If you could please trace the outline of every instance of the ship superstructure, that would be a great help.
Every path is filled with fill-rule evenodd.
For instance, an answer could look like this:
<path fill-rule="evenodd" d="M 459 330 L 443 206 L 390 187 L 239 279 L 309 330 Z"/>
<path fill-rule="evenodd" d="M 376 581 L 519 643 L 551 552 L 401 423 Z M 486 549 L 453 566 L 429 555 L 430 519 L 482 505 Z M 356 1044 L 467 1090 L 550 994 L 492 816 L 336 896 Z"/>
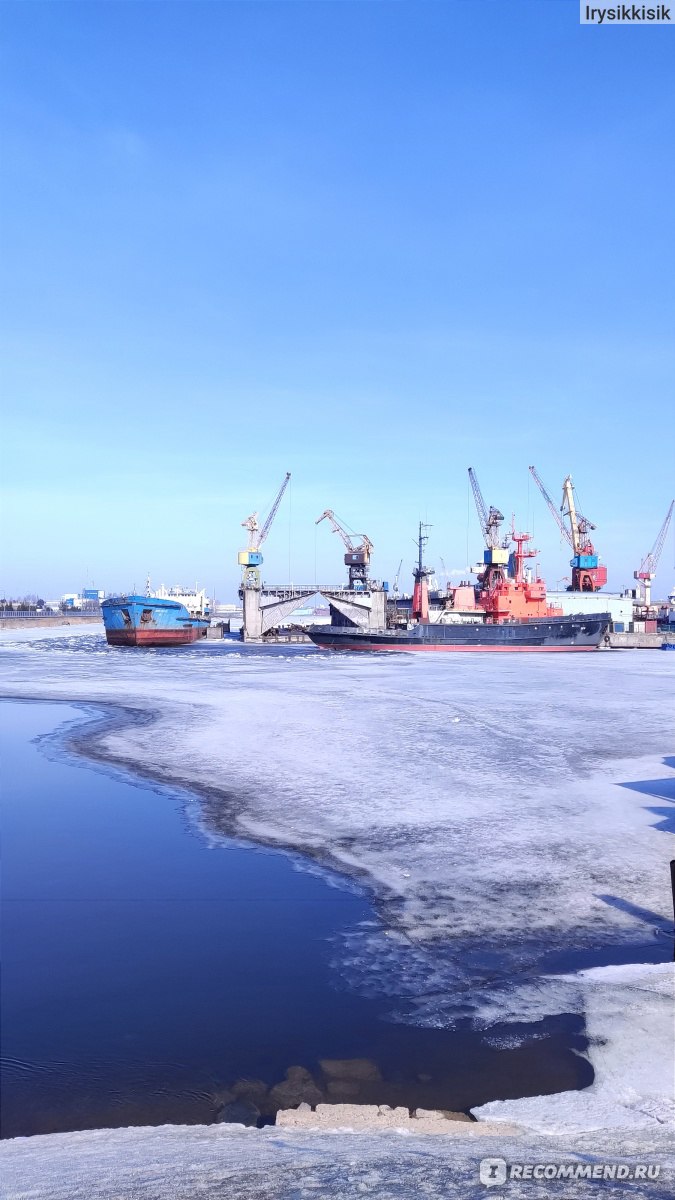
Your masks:
<path fill-rule="evenodd" d="M 184 606 L 192 617 L 209 617 L 210 603 L 205 589 L 198 589 L 196 583 L 194 588 L 185 588 L 180 585 L 175 585 L 167 589 L 163 584 L 153 592 L 156 599 L 173 600 Z"/>

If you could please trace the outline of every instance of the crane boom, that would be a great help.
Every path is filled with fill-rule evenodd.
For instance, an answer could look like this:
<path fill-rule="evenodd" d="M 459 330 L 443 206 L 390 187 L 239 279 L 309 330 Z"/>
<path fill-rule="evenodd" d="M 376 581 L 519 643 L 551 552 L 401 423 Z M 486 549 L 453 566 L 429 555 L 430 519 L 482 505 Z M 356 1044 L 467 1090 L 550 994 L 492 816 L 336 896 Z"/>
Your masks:
<path fill-rule="evenodd" d="M 314 524 L 318 524 L 325 519 L 328 519 L 334 532 L 338 533 L 342 540 L 347 550 L 351 552 L 363 551 L 372 552 L 373 545 L 369 538 L 364 534 L 354 536 L 360 538 L 360 545 L 356 544 L 352 535 L 350 535 L 346 529 L 338 519 L 333 511 L 329 509 L 324 511 Z"/>
<path fill-rule="evenodd" d="M 564 522 L 559 511 L 538 474 L 535 467 L 531 465 L 529 468 L 530 473 L 535 481 L 561 533 L 572 547 L 573 541 L 570 531 Z"/>
<path fill-rule="evenodd" d="M 372 542 L 365 534 L 351 535 L 336 516 L 333 510 L 326 509 L 316 521 L 317 525 L 325 519 L 329 521 L 333 531 L 339 535 L 345 547 L 344 563 L 348 568 L 349 581 L 348 586 L 350 590 L 365 590 L 369 585 L 369 566 L 371 554 L 374 548 Z"/>
<path fill-rule="evenodd" d="M 291 476 L 291 472 L 287 472 L 267 517 L 261 528 L 258 522 L 258 515 L 256 511 L 243 521 L 242 525 L 249 530 L 249 551 L 257 551 L 266 539 L 271 527 Z"/>
<path fill-rule="evenodd" d="M 499 528 L 504 519 L 503 515 L 496 507 L 492 506 L 487 510 L 476 474 L 471 466 L 468 471 L 476 507 L 485 542 L 488 549 L 495 549 L 499 544 Z"/>
<path fill-rule="evenodd" d="M 291 476 L 291 472 L 287 472 L 268 515 L 257 539 L 257 547 L 259 548 L 266 539 L 271 527 L 288 484 Z"/>
<path fill-rule="evenodd" d="M 638 572 L 634 573 L 636 578 L 644 578 L 655 575 L 668 532 L 675 506 L 675 499 L 670 505 L 667 513 L 660 530 L 650 552 L 643 558 Z"/>

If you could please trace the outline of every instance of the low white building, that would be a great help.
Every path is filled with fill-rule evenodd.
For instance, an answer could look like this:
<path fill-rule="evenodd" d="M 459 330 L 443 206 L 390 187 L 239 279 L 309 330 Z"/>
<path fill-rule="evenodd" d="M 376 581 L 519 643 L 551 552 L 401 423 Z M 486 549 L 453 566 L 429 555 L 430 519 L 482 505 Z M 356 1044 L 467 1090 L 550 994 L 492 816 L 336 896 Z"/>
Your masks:
<path fill-rule="evenodd" d="M 598 592 L 547 591 L 547 599 L 549 603 L 562 608 L 564 616 L 580 613 L 596 613 L 609 612 L 614 625 L 623 624 L 627 631 L 633 618 L 633 597 L 617 594 Z"/>

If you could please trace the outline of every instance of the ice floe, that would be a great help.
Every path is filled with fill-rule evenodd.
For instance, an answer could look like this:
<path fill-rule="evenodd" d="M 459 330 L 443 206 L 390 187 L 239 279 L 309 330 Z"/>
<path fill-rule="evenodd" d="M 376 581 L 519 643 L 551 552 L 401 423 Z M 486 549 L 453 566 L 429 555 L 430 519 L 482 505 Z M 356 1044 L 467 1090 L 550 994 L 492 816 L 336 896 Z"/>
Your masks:
<path fill-rule="evenodd" d="M 127 722 L 92 734 L 90 748 L 100 759 L 129 766 L 202 792 L 201 820 L 211 836 L 225 835 L 293 847 L 371 887 L 385 928 L 363 928 L 343 951 L 347 970 L 404 1000 L 399 1016 L 421 1023 L 446 1024 L 469 1017 L 480 1025 L 538 1019 L 547 1012 L 580 1011 L 579 987 L 573 980 L 546 982 L 552 970 L 570 969 L 564 955 L 648 942 L 664 955 L 671 929 L 668 860 L 672 853 L 661 817 L 673 808 L 672 729 L 673 666 L 668 655 L 617 652 L 587 656 L 435 656 L 419 661 L 408 656 L 331 656 L 308 649 L 271 651 L 214 642 L 170 652 L 109 649 L 102 637 L 66 630 L 22 644 L 8 630 L 1 639 L 6 695 L 115 703 L 130 709 Z"/>

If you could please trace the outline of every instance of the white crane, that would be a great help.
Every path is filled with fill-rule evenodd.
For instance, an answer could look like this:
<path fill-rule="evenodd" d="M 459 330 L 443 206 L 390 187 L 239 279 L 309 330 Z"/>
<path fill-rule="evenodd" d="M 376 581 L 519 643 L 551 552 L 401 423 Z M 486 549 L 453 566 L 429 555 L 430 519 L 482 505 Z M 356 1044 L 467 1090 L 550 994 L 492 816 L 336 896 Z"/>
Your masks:
<path fill-rule="evenodd" d="M 675 499 L 671 503 L 660 530 L 650 552 L 644 557 L 638 570 L 634 572 L 634 578 L 642 584 L 643 601 L 648 608 L 651 602 L 651 584 L 656 574 L 658 564 L 668 532 L 675 504 Z"/>

